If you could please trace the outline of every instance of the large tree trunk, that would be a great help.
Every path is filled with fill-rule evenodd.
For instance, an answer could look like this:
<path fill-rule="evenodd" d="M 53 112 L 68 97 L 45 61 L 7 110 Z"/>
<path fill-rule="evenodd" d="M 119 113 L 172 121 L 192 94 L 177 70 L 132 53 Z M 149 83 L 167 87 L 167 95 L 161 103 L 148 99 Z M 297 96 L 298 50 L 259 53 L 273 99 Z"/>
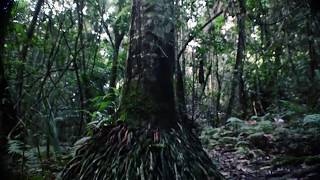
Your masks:
<path fill-rule="evenodd" d="M 75 179 L 104 179 L 108 180 L 119 179 L 149 179 L 153 180 L 160 179 L 170 180 L 175 179 L 220 179 L 221 177 L 216 168 L 202 148 L 199 139 L 179 123 L 175 109 L 173 85 L 173 66 L 175 61 L 174 36 L 175 30 L 173 18 L 174 14 L 174 5 L 172 0 L 133 0 L 129 53 L 126 66 L 126 77 L 120 107 L 115 117 L 116 123 L 101 127 L 92 138 L 88 139 L 78 151 L 75 158 L 68 164 L 61 177 L 66 180 Z"/>
<path fill-rule="evenodd" d="M 127 62 L 126 77 L 120 113 L 125 113 L 129 123 L 145 126 L 149 123 L 151 126 L 170 127 L 174 127 L 177 121 L 175 109 L 173 86 L 173 68 L 175 56 L 174 27 L 172 17 L 174 17 L 173 1 L 169 0 L 156 1 L 134 0 L 133 5 L 132 23 L 130 33 L 130 41 L 129 56 Z"/>

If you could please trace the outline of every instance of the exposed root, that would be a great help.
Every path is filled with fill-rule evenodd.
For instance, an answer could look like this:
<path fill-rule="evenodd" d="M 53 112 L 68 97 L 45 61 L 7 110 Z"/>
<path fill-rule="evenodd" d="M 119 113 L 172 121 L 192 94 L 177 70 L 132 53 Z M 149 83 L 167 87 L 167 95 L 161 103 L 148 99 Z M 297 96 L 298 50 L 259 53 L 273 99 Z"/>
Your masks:
<path fill-rule="evenodd" d="M 78 149 L 74 158 L 66 167 L 62 174 L 62 179 L 67 180 L 77 179 L 78 180 L 113 180 L 118 179 L 135 180 L 139 179 L 144 180 L 146 179 L 151 180 L 189 180 L 193 179 L 197 180 L 214 179 L 222 179 L 222 177 L 207 155 L 203 150 L 199 141 L 196 137 L 185 132 L 182 128 L 158 131 L 154 129 L 130 129 L 124 124 L 113 126 L 107 126 L 103 128 L 91 138 L 87 141 Z"/>

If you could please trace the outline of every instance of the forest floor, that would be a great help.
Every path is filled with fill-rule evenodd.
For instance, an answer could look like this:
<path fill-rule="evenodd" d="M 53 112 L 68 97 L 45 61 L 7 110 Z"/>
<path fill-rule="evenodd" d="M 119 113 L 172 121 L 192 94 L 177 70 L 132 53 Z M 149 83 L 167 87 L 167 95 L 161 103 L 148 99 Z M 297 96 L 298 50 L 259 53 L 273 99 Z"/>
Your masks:
<path fill-rule="evenodd" d="M 228 179 L 242 179 L 246 180 L 269 179 L 311 179 L 320 180 L 320 127 L 315 120 L 318 116 L 311 115 L 305 117 L 294 123 L 288 123 L 283 121 L 279 122 L 261 118 L 253 120 L 245 121 L 235 118 L 229 119 L 226 125 L 218 128 L 213 128 L 207 127 L 203 129 L 200 138 L 205 148 L 210 156 L 217 165 L 221 173 Z"/>
<path fill-rule="evenodd" d="M 201 126 L 200 138 L 205 149 L 214 162 L 218 165 L 220 172 L 224 175 L 226 179 L 239 180 L 251 180 L 268 179 L 272 180 L 285 179 L 320 180 L 320 114 L 303 115 L 299 115 L 295 118 L 286 118 L 268 114 L 262 117 L 253 117 L 246 121 L 236 118 L 230 118 L 225 125 L 215 128 L 203 123 L 199 123 Z M 71 159 L 75 146 L 68 143 L 61 146 L 63 153 L 57 156 L 51 155 L 50 158 L 42 158 L 41 163 L 37 157 L 39 151 L 46 153 L 46 146 L 39 149 L 33 148 L 24 153 L 30 161 L 25 161 L 25 167 L 29 175 L 34 179 L 55 179 L 61 172 L 66 163 Z M 17 146 L 13 144 L 11 149 Z M 202 121 L 207 123 L 207 120 Z"/>
<path fill-rule="evenodd" d="M 316 179 L 320 179 L 320 175 L 318 174 L 320 171 L 320 165 L 311 166 L 304 164 L 288 165 L 278 166 L 274 166 L 272 161 L 275 159 L 275 155 L 269 155 L 258 157 L 254 157 L 250 158 L 240 155 L 236 151 L 235 149 L 220 149 L 216 150 L 211 150 L 207 152 L 213 160 L 217 162 L 220 172 L 228 179 L 242 179 L 246 180 L 269 179 Z"/>

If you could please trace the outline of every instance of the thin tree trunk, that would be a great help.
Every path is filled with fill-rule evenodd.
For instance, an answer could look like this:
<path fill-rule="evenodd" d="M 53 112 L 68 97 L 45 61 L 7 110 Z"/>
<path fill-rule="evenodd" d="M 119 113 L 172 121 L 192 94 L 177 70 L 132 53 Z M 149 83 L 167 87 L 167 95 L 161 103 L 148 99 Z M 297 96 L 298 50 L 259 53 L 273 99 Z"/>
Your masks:
<path fill-rule="evenodd" d="M 119 51 L 120 47 L 123 37 L 123 35 L 115 35 L 115 45 L 113 55 L 112 62 L 112 66 L 110 80 L 110 89 L 112 92 L 114 90 L 111 90 L 112 89 L 116 88 L 116 83 L 118 72 L 117 74 L 118 70 L 118 63 Z"/>
<path fill-rule="evenodd" d="M 17 115 L 20 116 L 22 115 L 22 104 L 21 104 L 23 97 L 23 90 L 24 78 L 25 64 L 27 60 L 27 55 L 30 44 L 32 40 L 33 35 L 36 27 L 38 17 L 40 13 L 41 8 L 44 2 L 44 0 L 38 0 L 33 15 L 31 22 L 27 31 L 26 38 L 23 45 L 20 56 L 21 64 L 17 69 L 17 91 L 18 97 L 16 107 Z"/>
<path fill-rule="evenodd" d="M 83 126 L 85 119 L 84 111 L 85 107 L 85 100 L 83 84 L 81 76 L 81 65 L 78 47 L 79 43 L 81 49 L 82 42 L 81 42 L 83 30 L 83 23 L 82 16 L 83 2 L 81 1 L 77 3 L 78 25 L 78 33 L 75 42 L 73 59 L 73 63 L 75 71 L 75 74 L 77 82 L 79 99 L 80 107 L 79 115 L 80 115 L 79 129 L 78 134 L 80 136 L 82 132 Z"/>
<path fill-rule="evenodd" d="M 260 115 L 265 113 L 264 109 L 262 105 L 261 96 L 260 98 L 261 93 L 260 82 L 259 76 L 260 78 L 258 67 L 256 67 L 257 70 L 254 78 L 255 78 L 254 82 L 254 86 L 255 92 L 252 96 L 252 103 L 253 111 L 254 111 L 256 116 Z M 255 62 L 257 65 L 258 59 L 258 51 L 256 51 L 255 56 Z"/>
<path fill-rule="evenodd" d="M 119 55 L 120 46 L 124 36 L 124 33 L 118 34 L 119 33 L 115 33 L 115 38 L 113 50 L 112 65 L 110 80 L 110 85 L 108 93 L 109 93 L 109 101 L 114 102 L 116 97 L 115 92 L 116 85 L 118 73 Z M 111 106 L 110 105 L 107 109 L 108 113 L 113 115 L 115 113 L 114 111 L 115 107 Z"/>
<path fill-rule="evenodd" d="M 207 71 L 205 75 L 204 76 L 204 71 L 203 74 L 201 76 L 203 75 L 203 83 L 201 85 L 201 90 L 199 98 L 200 102 L 205 95 L 205 91 L 208 84 L 209 78 L 211 74 L 212 70 L 213 63 L 211 59 L 211 61 L 208 67 L 207 66 Z M 200 80 L 200 77 L 199 78 Z"/>
<path fill-rule="evenodd" d="M 185 96 L 184 83 L 185 67 L 185 63 L 184 52 L 186 49 L 189 43 L 196 37 L 196 33 L 190 33 L 190 35 L 189 36 L 185 42 L 181 42 L 183 43 L 181 48 L 177 53 L 176 66 L 176 70 L 177 74 L 175 90 L 178 104 L 178 108 L 180 116 L 185 117 L 186 117 L 186 105 Z M 204 29 L 209 25 L 218 17 L 224 12 L 218 8 L 218 11 L 204 24 L 198 29 L 198 31 L 202 31 Z M 180 58 L 183 57 L 182 61 L 182 69 L 181 71 Z"/>
<path fill-rule="evenodd" d="M 80 107 L 80 112 L 79 110 L 80 117 L 79 128 L 78 135 L 80 136 L 82 132 L 84 121 L 84 114 L 83 110 L 85 109 L 85 104 L 84 91 L 80 75 L 80 70 L 78 64 L 76 60 L 76 58 L 74 58 L 73 62 L 74 64 L 76 80 L 77 80 L 78 91 Z"/>
<path fill-rule="evenodd" d="M 233 78 L 231 84 L 231 89 L 229 101 L 227 109 L 226 114 L 225 120 L 229 118 L 231 115 L 234 104 L 235 94 L 237 85 L 239 85 L 242 77 L 243 71 L 243 64 L 245 49 L 245 25 L 246 9 L 245 4 L 246 4 L 245 0 L 239 0 L 238 3 L 239 1 L 240 12 L 238 16 L 238 26 L 239 32 L 238 41 L 238 45 L 236 58 L 236 62 L 234 68 L 233 74 Z M 240 94 L 244 93 L 244 86 L 242 86 L 239 90 Z M 243 98 L 241 94 L 238 98 Z M 242 105 L 241 103 L 242 109 L 244 105 Z"/>
<path fill-rule="evenodd" d="M 182 117 L 186 116 L 186 110 L 187 112 L 186 105 L 185 95 L 184 82 L 184 77 L 179 60 L 177 60 L 177 67 L 176 65 L 177 71 L 177 78 L 176 83 L 177 83 L 175 87 L 176 87 L 176 94 L 178 106 L 178 110 L 181 117 L 182 115 Z"/>
<path fill-rule="evenodd" d="M 177 101 L 177 102 L 179 117 L 181 117 L 181 119 L 186 119 L 187 115 L 186 116 L 187 110 L 186 105 L 184 81 L 185 73 L 185 57 L 183 53 L 182 58 L 182 66 L 180 60 L 181 58 L 177 56 L 176 59 L 176 67 L 175 65 L 176 71 L 176 77 L 175 94 Z M 183 39 L 184 35 L 184 31 L 182 28 L 184 27 L 181 27 L 180 32 L 180 34 L 181 38 L 177 40 L 180 41 Z M 181 47 L 176 47 L 176 53 L 179 51 L 177 50 Z M 181 3 L 183 4 L 183 0 Z M 177 43 L 178 45 L 178 42 Z"/>
<path fill-rule="evenodd" d="M 215 113 L 216 118 L 215 116 L 215 118 L 217 122 L 218 125 L 220 122 L 219 114 L 220 108 L 221 91 L 222 84 L 219 72 L 219 60 L 217 56 L 218 55 L 214 55 L 216 56 L 216 62 L 215 67 L 216 65 L 215 75 L 217 82 L 217 88 L 216 103 L 215 108 L 216 106 Z"/>
<path fill-rule="evenodd" d="M 311 0 L 310 3 L 310 14 L 308 18 L 308 24 L 307 22 L 308 28 L 308 38 L 309 36 L 308 47 L 310 60 L 309 65 L 309 79 L 311 83 L 310 88 L 307 99 L 307 102 L 310 107 L 315 108 L 317 104 L 317 102 L 320 97 L 320 88 L 318 88 L 320 84 L 317 81 L 316 75 L 316 71 L 320 69 L 320 58 L 319 41 L 315 40 L 320 37 L 320 34 L 317 28 L 320 24 L 319 22 L 320 18 L 320 13 L 319 9 L 315 8 L 317 7 L 315 0 Z"/>
<path fill-rule="evenodd" d="M 281 98 L 281 91 L 280 86 L 278 82 L 280 82 L 280 76 L 279 71 L 281 67 L 281 59 L 282 47 L 281 45 L 277 47 L 276 46 L 275 53 L 275 61 L 273 73 L 274 74 L 272 79 L 275 80 L 274 85 L 274 100 L 277 107 L 280 111 L 280 101 L 279 101 Z"/>
<path fill-rule="evenodd" d="M 194 53 L 192 50 L 192 58 L 191 56 L 192 64 L 192 95 L 191 93 L 192 103 L 191 101 L 192 105 L 191 107 L 192 117 L 192 121 L 194 121 L 195 112 L 196 104 L 195 105 L 196 101 L 196 86 L 195 88 L 196 84 L 196 71 L 195 60 Z"/>
<path fill-rule="evenodd" d="M 240 73 L 241 75 L 239 78 L 239 99 L 241 107 L 242 112 L 241 117 L 244 119 L 248 118 L 247 117 L 247 94 L 245 88 L 245 80 L 242 74 L 243 74 L 243 66 L 242 68 L 242 72 Z"/>
<path fill-rule="evenodd" d="M 292 51 L 290 45 L 290 40 L 291 40 L 289 31 L 288 30 L 288 25 L 286 25 L 285 29 L 284 27 L 285 39 L 287 54 L 287 60 L 288 60 L 292 75 L 295 85 L 298 86 L 299 82 L 299 79 L 295 64 L 294 63 L 292 56 Z M 286 3 L 289 4 L 289 2 Z"/>
<path fill-rule="evenodd" d="M 120 47 L 124 37 L 126 30 L 120 28 L 118 22 L 116 22 L 113 26 L 113 28 L 114 38 L 112 38 L 111 34 L 108 28 L 108 24 L 104 23 L 103 24 L 107 33 L 109 37 L 109 40 L 113 49 L 112 62 L 111 73 L 110 77 L 108 95 L 109 93 L 109 101 L 113 103 L 116 99 L 115 89 L 116 89 L 118 73 L 119 59 L 119 55 Z M 111 105 L 112 106 L 107 107 L 107 111 L 110 115 L 114 115 L 115 111 L 115 107 Z M 117 5 L 119 12 L 124 7 L 125 3 L 125 1 L 118 1 Z"/>
<path fill-rule="evenodd" d="M 201 84 L 201 85 L 205 83 L 204 67 L 204 59 L 205 58 L 201 57 L 199 63 L 199 72 L 198 76 L 199 84 Z"/>

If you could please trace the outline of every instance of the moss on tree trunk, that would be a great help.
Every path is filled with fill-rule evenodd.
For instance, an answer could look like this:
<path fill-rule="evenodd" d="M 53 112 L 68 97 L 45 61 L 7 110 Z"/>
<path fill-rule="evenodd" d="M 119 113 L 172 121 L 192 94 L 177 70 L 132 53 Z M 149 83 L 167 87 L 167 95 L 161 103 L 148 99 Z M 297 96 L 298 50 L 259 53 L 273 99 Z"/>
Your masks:
<path fill-rule="evenodd" d="M 134 0 L 133 2 L 131 27 L 130 32 L 130 48 L 127 63 L 125 87 L 124 88 L 120 110 L 120 114 L 123 114 L 128 123 L 134 126 L 144 126 L 147 124 L 157 127 L 175 127 L 177 122 L 174 102 L 173 81 L 173 68 L 175 56 L 174 41 L 174 10 L 173 1 L 169 0 Z"/>

